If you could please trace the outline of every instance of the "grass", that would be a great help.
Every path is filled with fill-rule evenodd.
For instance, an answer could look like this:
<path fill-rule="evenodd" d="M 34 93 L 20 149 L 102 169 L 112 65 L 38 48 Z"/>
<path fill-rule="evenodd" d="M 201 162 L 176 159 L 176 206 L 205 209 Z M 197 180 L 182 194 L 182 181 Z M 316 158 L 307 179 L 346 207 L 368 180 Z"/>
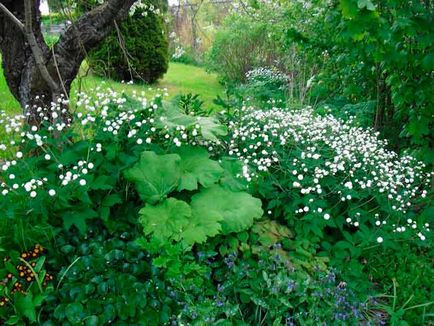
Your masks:
<path fill-rule="evenodd" d="M 2 65 L 0 65 L 0 110 L 4 110 L 7 113 L 15 114 L 20 112 L 21 110 L 20 104 L 19 104 L 10 92 L 8 86 L 4 77 Z"/>
<path fill-rule="evenodd" d="M 207 107 L 213 107 L 212 101 L 218 95 L 222 95 L 224 90 L 222 86 L 218 83 L 217 76 L 206 72 L 203 68 L 179 63 L 170 63 L 168 71 L 163 78 L 158 84 L 149 86 L 150 85 L 140 84 L 129 85 L 91 75 L 79 78 L 73 83 L 71 94 L 73 98 L 78 88 L 81 87 L 81 91 L 90 91 L 101 84 L 104 81 L 106 85 L 119 92 L 124 91 L 129 95 L 134 91 L 138 92 L 145 91 L 150 94 L 155 93 L 157 88 L 167 88 L 169 95 L 169 100 L 179 94 L 184 94 L 188 93 L 199 94 Z M 9 90 L 4 77 L 2 68 L 0 66 L 0 109 L 12 114 L 20 113 L 21 109 L 19 104 L 12 95 Z"/>

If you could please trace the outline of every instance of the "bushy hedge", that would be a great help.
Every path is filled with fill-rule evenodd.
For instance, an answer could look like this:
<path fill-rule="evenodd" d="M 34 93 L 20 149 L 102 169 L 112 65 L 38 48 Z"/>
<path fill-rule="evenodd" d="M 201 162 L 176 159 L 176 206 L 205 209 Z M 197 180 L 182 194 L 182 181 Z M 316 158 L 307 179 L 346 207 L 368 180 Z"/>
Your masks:
<path fill-rule="evenodd" d="M 119 80 L 125 80 L 144 81 L 147 83 L 154 83 L 166 73 L 168 68 L 168 40 L 163 18 L 159 15 L 148 9 L 145 11 L 137 10 L 134 14 L 125 20 L 122 24 L 118 24 L 119 30 L 114 31 L 102 42 L 100 46 L 91 52 L 88 57 L 89 64 L 95 74 Z"/>

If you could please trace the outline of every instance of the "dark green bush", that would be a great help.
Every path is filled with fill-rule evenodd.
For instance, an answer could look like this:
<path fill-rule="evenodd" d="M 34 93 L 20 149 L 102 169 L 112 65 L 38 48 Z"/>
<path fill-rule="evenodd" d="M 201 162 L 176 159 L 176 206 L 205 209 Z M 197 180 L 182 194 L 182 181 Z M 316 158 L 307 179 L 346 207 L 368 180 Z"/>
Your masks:
<path fill-rule="evenodd" d="M 119 80 L 126 80 L 143 81 L 147 83 L 154 83 L 168 70 L 168 41 L 162 16 L 149 12 L 145 14 L 142 12 L 137 11 L 134 15 L 125 20 L 122 24 L 119 24 L 119 29 L 114 31 L 103 41 L 99 47 L 91 52 L 88 57 L 89 64 L 95 74 Z"/>

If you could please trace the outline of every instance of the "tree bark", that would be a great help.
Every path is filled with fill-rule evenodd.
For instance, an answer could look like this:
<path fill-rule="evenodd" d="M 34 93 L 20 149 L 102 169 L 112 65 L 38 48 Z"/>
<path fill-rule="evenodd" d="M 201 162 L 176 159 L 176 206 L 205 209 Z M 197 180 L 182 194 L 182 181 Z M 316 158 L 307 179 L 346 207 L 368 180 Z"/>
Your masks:
<path fill-rule="evenodd" d="M 68 97 L 73 82 L 88 51 L 94 47 L 107 36 L 114 26 L 114 21 L 119 21 L 127 17 L 130 8 L 136 0 L 110 0 L 83 15 L 66 30 L 60 37 L 59 41 L 50 49 L 45 42 L 41 29 L 41 20 L 39 8 L 40 0 L 32 0 L 31 17 L 31 22 L 26 21 L 24 2 L 28 0 L 0 0 L 1 4 L 5 6 L 24 26 L 30 26 L 33 32 L 30 38 L 5 12 L 0 11 L 0 47 L 5 78 L 12 94 L 19 101 L 30 124 L 40 124 L 48 114 L 48 118 L 52 120 L 50 109 L 53 102 L 59 102 L 62 96 Z M 63 106 L 61 112 L 56 112 L 59 119 L 67 124 L 71 121 L 67 106 Z M 60 87 L 54 87 L 44 75 L 40 64 L 44 64 L 53 82 Z M 38 55 L 33 52 L 31 45 L 36 46 L 40 50 Z M 45 113 L 40 109 L 48 109 Z"/>

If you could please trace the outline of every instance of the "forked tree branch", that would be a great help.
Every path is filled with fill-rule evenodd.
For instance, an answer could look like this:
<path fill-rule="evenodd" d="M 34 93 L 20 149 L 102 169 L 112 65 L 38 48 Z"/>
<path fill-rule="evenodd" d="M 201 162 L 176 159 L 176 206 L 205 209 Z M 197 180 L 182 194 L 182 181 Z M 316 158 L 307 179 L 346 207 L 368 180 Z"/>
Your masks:
<path fill-rule="evenodd" d="M 34 4 L 32 0 L 24 0 L 25 22 L 24 25 L 7 7 L 0 3 L 0 9 L 25 35 L 34 58 L 37 66 L 40 72 L 42 77 L 47 84 L 54 93 L 58 93 L 59 89 L 58 85 L 51 76 L 47 68 L 42 51 L 37 43 L 35 36 L 33 32 L 32 20 L 32 7 Z"/>
<path fill-rule="evenodd" d="M 34 58 L 37 66 L 40 72 L 42 77 L 49 87 L 54 94 L 58 94 L 60 89 L 58 84 L 54 80 L 50 74 L 47 68 L 42 51 L 37 43 L 35 36 L 33 32 L 32 21 L 32 12 L 33 0 L 24 0 L 25 16 L 25 33 Z"/>
<path fill-rule="evenodd" d="M 50 50 L 45 42 L 41 31 L 38 7 L 40 0 L 0 0 L 0 49 L 2 53 L 2 62 L 6 79 L 11 92 L 20 103 L 30 120 L 40 121 L 40 115 L 37 111 L 38 106 L 47 106 L 63 92 L 67 95 L 70 91 L 73 80 L 77 77 L 81 64 L 89 51 L 99 44 L 114 28 L 114 21 L 119 22 L 128 16 L 130 8 L 138 0 L 105 0 L 104 3 L 85 13 L 62 33 L 58 42 Z"/>

